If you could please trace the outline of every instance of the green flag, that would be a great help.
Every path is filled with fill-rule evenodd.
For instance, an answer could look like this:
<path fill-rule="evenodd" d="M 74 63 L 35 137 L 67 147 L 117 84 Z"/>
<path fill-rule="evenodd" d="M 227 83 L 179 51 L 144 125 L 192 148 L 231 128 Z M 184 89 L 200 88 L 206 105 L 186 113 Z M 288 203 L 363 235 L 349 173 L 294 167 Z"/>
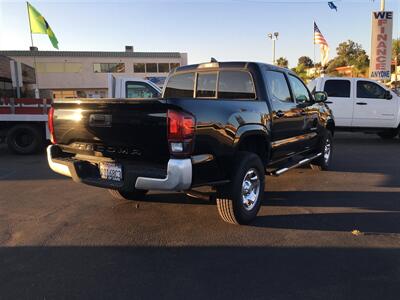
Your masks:
<path fill-rule="evenodd" d="M 45 19 L 31 4 L 27 2 L 28 11 L 30 26 L 31 33 L 43 34 L 47 34 L 54 48 L 58 49 L 58 41 L 54 33 L 49 25 Z"/>

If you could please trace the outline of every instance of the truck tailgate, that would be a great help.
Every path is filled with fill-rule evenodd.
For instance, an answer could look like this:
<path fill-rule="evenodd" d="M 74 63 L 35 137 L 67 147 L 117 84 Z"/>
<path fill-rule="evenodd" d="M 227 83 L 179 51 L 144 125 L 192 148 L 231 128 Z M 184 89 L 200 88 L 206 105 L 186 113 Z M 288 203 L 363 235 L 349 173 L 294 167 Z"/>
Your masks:
<path fill-rule="evenodd" d="M 54 109 L 54 130 L 56 142 L 62 147 L 64 151 L 75 153 L 133 160 L 166 163 L 169 158 L 169 153 L 167 139 L 167 105 L 164 100 L 156 99 L 130 100 L 120 99 L 83 99 L 81 100 L 56 100 L 53 105 Z"/>

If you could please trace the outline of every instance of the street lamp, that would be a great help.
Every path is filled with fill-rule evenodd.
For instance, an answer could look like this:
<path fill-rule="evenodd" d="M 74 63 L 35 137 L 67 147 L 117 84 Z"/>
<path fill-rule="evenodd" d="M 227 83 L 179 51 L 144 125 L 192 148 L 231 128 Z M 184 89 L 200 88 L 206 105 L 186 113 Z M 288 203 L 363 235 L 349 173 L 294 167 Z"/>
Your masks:
<path fill-rule="evenodd" d="M 272 33 L 268 33 L 268 36 L 272 41 L 273 50 L 272 48 L 273 56 L 273 57 L 272 61 L 274 65 L 276 64 L 275 57 L 275 51 L 276 47 L 275 45 L 277 38 L 278 40 L 279 32 L 276 32 Z"/>

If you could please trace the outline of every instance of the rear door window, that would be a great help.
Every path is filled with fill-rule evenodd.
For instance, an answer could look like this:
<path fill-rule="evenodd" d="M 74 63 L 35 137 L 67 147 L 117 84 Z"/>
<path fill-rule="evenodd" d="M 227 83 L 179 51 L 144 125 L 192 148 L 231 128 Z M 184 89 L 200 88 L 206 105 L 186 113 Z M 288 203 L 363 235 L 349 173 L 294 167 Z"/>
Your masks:
<path fill-rule="evenodd" d="M 164 98 L 193 98 L 194 92 L 194 83 L 195 73 L 191 72 L 192 73 L 185 73 L 173 75 L 169 78 L 164 94 Z"/>
<path fill-rule="evenodd" d="M 218 94 L 218 98 L 225 99 L 255 99 L 256 97 L 254 84 L 250 73 L 243 71 L 220 71 L 219 73 Z"/>
<path fill-rule="evenodd" d="M 197 82 L 196 97 L 199 98 L 216 98 L 217 73 L 215 72 L 212 73 L 198 73 Z"/>
<path fill-rule="evenodd" d="M 287 80 L 286 79 L 284 74 L 280 72 L 274 71 L 266 71 L 266 79 L 268 87 L 268 89 L 270 92 L 273 100 L 277 100 L 285 102 L 293 102 L 290 92 Z"/>
<path fill-rule="evenodd" d="M 335 80 L 331 79 L 333 80 L 328 80 L 326 81 L 324 86 L 324 90 L 328 95 L 328 97 L 349 98 L 350 98 L 350 91 L 351 85 L 349 80 Z"/>

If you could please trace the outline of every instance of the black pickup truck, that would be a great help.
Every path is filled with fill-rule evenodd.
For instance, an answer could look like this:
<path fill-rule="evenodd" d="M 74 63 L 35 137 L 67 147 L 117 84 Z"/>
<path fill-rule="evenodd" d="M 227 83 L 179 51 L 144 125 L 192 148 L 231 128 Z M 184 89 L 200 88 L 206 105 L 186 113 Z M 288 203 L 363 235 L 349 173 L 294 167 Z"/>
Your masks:
<path fill-rule="evenodd" d="M 332 155 L 332 138 L 335 126 L 330 110 L 324 103 L 326 95 L 323 91 L 312 95 L 302 81 L 289 70 L 266 64 L 249 62 L 213 62 L 179 67 L 170 73 L 164 86 L 162 98 L 156 99 L 88 99 L 55 101 L 49 115 L 49 127 L 53 144 L 47 148 L 48 161 L 51 169 L 58 173 L 71 177 L 74 181 L 108 189 L 115 198 L 136 199 L 144 196 L 149 190 L 161 190 L 193 192 L 200 187 L 207 186 L 215 191 L 217 207 L 222 219 L 230 223 L 247 224 L 257 216 L 264 194 L 265 174 L 277 176 L 299 165 L 310 164 L 315 169 L 328 169 Z"/>

